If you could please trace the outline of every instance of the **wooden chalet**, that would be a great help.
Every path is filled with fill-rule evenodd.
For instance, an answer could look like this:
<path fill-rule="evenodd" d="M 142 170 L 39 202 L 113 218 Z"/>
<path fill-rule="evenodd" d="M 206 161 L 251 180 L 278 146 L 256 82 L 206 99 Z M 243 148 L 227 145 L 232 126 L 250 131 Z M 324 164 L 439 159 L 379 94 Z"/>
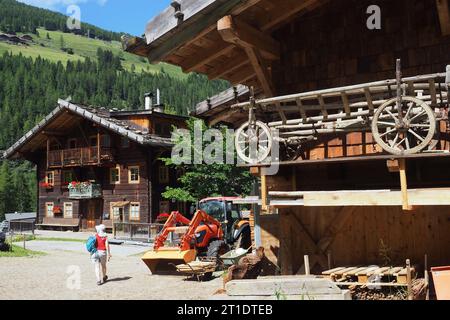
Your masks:
<path fill-rule="evenodd" d="M 303 255 L 309 255 L 311 270 L 317 272 L 335 266 L 378 264 L 403 265 L 408 257 L 415 264 L 424 266 L 424 255 L 428 256 L 428 266 L 450 264 L 450 154 L 447 113 L 450 70 L 445 74 L 446 66 L 450 64 L 450 17 L 448 0 L 351 0 L 333 1 L 311 0 L 178 0 L 148 23 L 144 38 L 123 38 L 125 50 L 146 57 L 152 62 L 163 61 L 180 66 L 185 72 L 195 71 L 206 75 L 211 79 L 224 79 L 230 81 L 234 87 L 199 104 L 195 114 L 212 124 L 223 122 L 238 128 L 249 119 L 249 109 L 253 110 L 256 118 L 268 127 L 272 124 L 296 132 L 301 142 L 294 151 L 285 149 L 277 161 L 281 168 L 276 176 L 265 176 L 264 169 L 270 162 L 249 165 L 251 171 L 261 176 L 262 213 L 256 217 L 255 242 L 263 245 L 269 258 L 285 274 L 295 274 L 304 270 Z M 394 155 L 381 148 L 375 141 L 368 123 L 374 116 L 374 112 L 392 98 L 404 99 L 403 92 L 414 97 L 423 97 L 422 107 L 443 115 L 436 118 L 436 134 L 432 135 L 425 151 L 408 153 L 402 149 Z M 378 5 L 382 29 L 369 29 L 366 22 L 374 11 L 367 10 L 373 5 Z M 403 77 L 396 73 L 396 59 L 401 59 Z M 250 93 L 249 87 L 253 87 L 256 100 L 249 101 Z M 359 120 L 357 129 L 349 125 L 349 120 Z M 309 141 L 303 139 L 305 130 L 311 131 Z M 434 126 L 434 114 L 428 125 Z"/>
<path fill-rule="evenodd" d="M 114 223 L 149 223 L 154 222 L 158 214 L 175 209 L 184 210 L 183 204 L 164 200 L 161 195 L 166 186 L 175 186 L 178 174 L 168 167 L 158 159 L 165 156 L 170 156 L 172 126 L 185 127 L 185 117 L 164 114 L 161 106 L 147 106 L 146 110 L 136 111 L 121 111 L 90 107 L 59 99 L 57 108 L 5 152 L 4 157 L 11 160 L 26 158 L 37 166 L 38 194 L 37 219 L 41 227 L 92 230 L 94 226 L 103 223 L 110 229 Z"/>

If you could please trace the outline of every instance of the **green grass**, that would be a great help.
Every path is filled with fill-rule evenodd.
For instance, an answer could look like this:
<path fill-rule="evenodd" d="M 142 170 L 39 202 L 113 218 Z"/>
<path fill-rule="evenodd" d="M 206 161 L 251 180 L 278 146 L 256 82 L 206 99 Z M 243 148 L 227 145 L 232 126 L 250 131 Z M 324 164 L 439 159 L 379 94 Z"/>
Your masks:
<path fill-rule="evenodd" d="M 0 252 L 0 258 L 5 257 L 29 257 L 40 256 L 45 255 L 45 253 L 37 251 L 27 250 L 29 249 L 23 249 L 23 247 L 15 245 L 12 245 L 12 251 L 4 252 Z"/>
<path fill-rule="evenodd" d="M 124 70 L 131 71 L 134 64 L 136 73 L 144 72 L 155 73 L 159 73 L 163 68 L 166 73 L 172 77 L 182 79 L 188 76 L 183 73 L 179 67 L 163 63 L 152 65 L 146 59 L 123 51 L 120 42 L 114 41 L 110 42 L 96 39 L 92 39 L 70 33 L 65 33 L 58 31 L 48 31 L 44 29 L 38 29 L 39 35 L 31 35 L 35 42 L 28 46 L 9 44 L 0 42 L 0 55 L 7 51 L 17 54 L 22 53 L 23 56 L 35 59 L 39 57 L 55 62 L 61 61 L 64 65 L 69 61 L 82 61 L 87 57 L 96 60 L 97 52 L 99 48 L 112 51 L 114 55 L 121 57 Z M 64 47 L 73 49 L 74 53 L 72 56 L 61 50 L 61 35 L 64 40 Z M 47 39 L 47 32 L 51 38 Z"/>

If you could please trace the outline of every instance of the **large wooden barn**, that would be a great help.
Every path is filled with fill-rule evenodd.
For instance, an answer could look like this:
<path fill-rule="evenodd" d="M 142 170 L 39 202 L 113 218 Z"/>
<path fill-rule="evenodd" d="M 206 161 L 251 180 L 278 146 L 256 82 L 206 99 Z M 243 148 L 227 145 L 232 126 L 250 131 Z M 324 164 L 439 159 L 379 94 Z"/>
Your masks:
<path fill-rule="evenodd" d="M 68 228 L 86 230 L 94 230 L 95 225 L 102 223 L 110 230 L 114 224 L 142 224 L 154 222 L 159 213 L 168 213 L 172 210 L 185 210 L 184 203 L 168 201 L 160 195 L 167 186 L 176 186 L 177 172 L 164 164 L 159 158 L 170 156 L 172 126 L 184 127 L 186 118 L 164 113 L 161 105 L 152 105 L 148 97 L 145 110 L 131 111 L 122 111 L 103 108 L 95 108 L 63 100 L 58 100 L 58 106 L 34 128 L 27 133 L 4 153 L 6 160 L 25 159 L 35 164 L 37 168 L 38 193 L 37 222 L 41 227 L 52 228 Z"/>
<path fill-rule="evenodd" d="M 295 274 L 303 270 L 303 255 L 309 255 L 312 270 L 317 273 L 332 266 L 380 264 L 404 264 L 407 257 L 415 264 L 424 266 L 424 255 L 428 257 L 428 266 L 450 264 L 450 153 L 447 116 L 450 73 L 446 67 L 450 62 L 450 25 L 449 0 L 350 0 L 334 1 L 312 0 L 179 0 L 148 23 L 144 38 L 123 39 L 126 50 L 148 58 L 152 62 L 163 61 L 180 66 L 185 72 L 193 71 L 207 75 L 211 79 L 226 79 L 236 86 L 199 104 L 195 114 L 213 124 L 221 122 L 239 128 L 249 120 L 249 109 L 253 111 L 253 117 L 269 127 L 280 128 L 283 142 L 298 142 L 283 147 L 279 158 L 249 164 L 249 170 L 261 176 L 262 213 L 256 220 L 260 227 L 261 242 L 269 258 L 285 274 Z M 384 120 L 394 111 L 393 118 L 410 115 L 422 109 L 408 124 L 397 125 Z M 275 162 L 281 167 L 275 176 L 266 176 L 264 167 Z M 376 116 L 380 127 L 376 137 L 371 124 Z M 250 100 L 250 87 L 254 88 L 254 99 Z M 419 126 L 424 130 L 424 136 L 417 134 Z M 412 124 L 417 118 L 424 122 L 417 124 Z M 404 115 L 402 105 L 408 106 Z M 407 100 L 406 95 L 418 100 Z M 376 142 L 385 139 L 385 145 Z"/>

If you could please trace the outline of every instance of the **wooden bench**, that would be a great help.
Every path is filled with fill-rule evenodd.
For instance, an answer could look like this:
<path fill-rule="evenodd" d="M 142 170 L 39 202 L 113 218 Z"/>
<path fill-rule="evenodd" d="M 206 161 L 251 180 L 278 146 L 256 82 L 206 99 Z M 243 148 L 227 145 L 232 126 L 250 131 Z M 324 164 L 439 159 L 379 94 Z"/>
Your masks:
<path fill-rule="evenodd" d="M 78 218 L 60 218 L 48 217 L 44 217 L 42 223 L 36 225 L 37 227 L 45 229 L 46 228 L 50 228 L 52 229 L 57 228 L 61 230 L 61 231 L 69 229 L 72 229 L 72 231 L 78 231 L 80 226 L 80 219 Z"/>

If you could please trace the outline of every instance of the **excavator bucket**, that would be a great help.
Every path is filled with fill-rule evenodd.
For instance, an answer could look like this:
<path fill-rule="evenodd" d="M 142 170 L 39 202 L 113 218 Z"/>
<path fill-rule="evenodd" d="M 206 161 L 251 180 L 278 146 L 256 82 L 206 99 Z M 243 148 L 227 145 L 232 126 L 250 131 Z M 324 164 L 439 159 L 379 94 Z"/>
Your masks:
<path fill-rule="evenodd" d="M 189 263 L 195 260 L 197 253 L 195 249 L 188 250 L 184 251 L 179 250 L 178 248 L 174 249 L 168 248 L 161 248 L 157 250 L 148 251 L 142 258 L 143 262 L 147 265 L 150 270 L 152 274 L 163 274 L 176 273 L 176 265 Z"/>

